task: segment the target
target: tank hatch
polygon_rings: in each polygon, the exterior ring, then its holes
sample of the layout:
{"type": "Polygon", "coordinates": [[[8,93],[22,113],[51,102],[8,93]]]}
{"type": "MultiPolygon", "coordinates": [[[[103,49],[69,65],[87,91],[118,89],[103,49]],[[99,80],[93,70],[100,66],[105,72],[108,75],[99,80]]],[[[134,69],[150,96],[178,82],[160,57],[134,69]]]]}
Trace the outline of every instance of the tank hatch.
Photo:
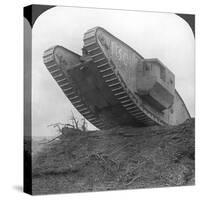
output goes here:
{"type": "Polygon", "coordinates": [[[174,74],[157,59],[144,59],[138,64],[136,72],[137,73],[136,80],[136,87],[137,93],[145,102],[149,104],[156,109],[160,111],[162,111],[168,108],[172,105],[174,101],[175,87],[175,78],[174,74]]]}

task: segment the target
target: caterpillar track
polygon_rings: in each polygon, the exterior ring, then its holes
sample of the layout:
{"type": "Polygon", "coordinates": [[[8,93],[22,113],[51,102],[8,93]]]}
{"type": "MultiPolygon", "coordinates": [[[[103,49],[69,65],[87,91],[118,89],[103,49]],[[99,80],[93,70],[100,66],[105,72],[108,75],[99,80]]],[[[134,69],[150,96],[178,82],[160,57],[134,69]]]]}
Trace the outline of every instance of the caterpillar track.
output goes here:
{"type": "Polygon", "coordinates": [[[83,97],[79,94],[78,89],[74,83],[73,82],[71,78],[62,68],[61,63],[58,64],[55,57],[54,52],[55,48],[63,48],[59,46],[55,46],[45,51],[43,57],[44,63],[51,74],[66,96],[71,102],[73,105],[84,117],[98,128],[101,129],[107,128],[107,126],[105,122],[103,123],[101,119],[97,118],[94,113],[90,110],[89,106],[85,103],[83,97]]]}
{"type": "Polygon", "coordinates": [[[84,35],[83,57],[75,53],[60,46],[53,47],[45,51],[43,57],[44,63],[54,79],[67,97],[78,111],[89,121],[95,126],[100,129],[105,129],[121,125],[144,126],[175,124],[181,123],[190,117],[189,113],[182,99],[174,88],[173,75],[158,59],[150,60],[146,60],[134,50],[102,28],[96,27],[87,31],[84,35]],[[166,79],[169,79],[172,83],[161,81],[159,77],[155,80],[155,75],[148,74],[144,77],[142,69],[149,65],[153,66],[154,71],[158,70],[158,65],[160,71],[164,69],[166,73],[166,79]],[[148,84],[154,80],[155,84],[151,88],[146,89],[148,84]],[[149,83],[144,82],[149,79],[149,83]]]}

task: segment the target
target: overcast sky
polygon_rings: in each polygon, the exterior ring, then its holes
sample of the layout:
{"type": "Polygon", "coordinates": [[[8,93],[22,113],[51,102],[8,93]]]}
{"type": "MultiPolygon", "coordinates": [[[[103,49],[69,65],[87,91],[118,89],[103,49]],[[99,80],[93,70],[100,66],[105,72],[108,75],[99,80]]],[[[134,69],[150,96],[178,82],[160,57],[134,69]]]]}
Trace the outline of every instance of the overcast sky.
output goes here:
{"type": "MultiPolygon", "coordinates": [[[[175,74],[176,82],[176,88],[183,99],[191,115],[194,116],[194,92],[195,88],[194,83],[194,52],[194,36],[188,24],[182,19],[174,14],[168,13],[139,12],[133,11],[106,10],[100,9],[61,7],[55,7],[43,13],[36,21],[33,27],[32,38],[32,49],[33,47],[32,58],[33,65],[32,74],[32,125],[33,129],[32,132],[34,136],[45,136],[55,134],[55,131],[47,127],[48,124],[59,122],[65,123],[69,120],[72,110],[77,117],[81,119],[81,116],[74,108],[49,73],[43,63],[42,56],[44,51],[50,47],[56,45],[61,45],[77,53],[81,54],[81,49],[83,46],[83,35],[87,30],[96,26],[100,26],[104,28],[112,34],[126,43],[141,54],[144,58],[158,58],[162,62],[175,74]]],[[[96,129],[90,123],[89,129],[96,129]]]]}

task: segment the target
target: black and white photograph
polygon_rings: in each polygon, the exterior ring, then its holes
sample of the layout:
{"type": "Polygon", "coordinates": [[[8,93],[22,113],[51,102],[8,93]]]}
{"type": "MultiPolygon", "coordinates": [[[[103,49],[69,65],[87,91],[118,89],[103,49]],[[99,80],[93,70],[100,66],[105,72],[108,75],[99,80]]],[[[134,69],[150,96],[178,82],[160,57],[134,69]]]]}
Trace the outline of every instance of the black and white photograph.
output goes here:
{"type": "Polygon", "coordinates": [[[183,186],[195,186],[195,14],[180,14],[172,12],[157,12],[115,9],[63,6],[31,5],[24,8],[24,192],[35,195],[123,190],[183,186]]]}

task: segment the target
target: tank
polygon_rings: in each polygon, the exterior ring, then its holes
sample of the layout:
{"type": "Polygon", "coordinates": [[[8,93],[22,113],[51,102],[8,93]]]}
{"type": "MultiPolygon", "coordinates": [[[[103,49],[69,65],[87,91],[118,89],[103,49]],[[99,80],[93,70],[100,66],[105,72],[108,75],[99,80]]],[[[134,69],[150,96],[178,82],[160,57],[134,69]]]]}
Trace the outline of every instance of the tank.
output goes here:
{"type": "Polygon", "coordinates": [[[45,51],[43,56],[44,64],[64,93],[78,111],[90,122],[99,129],[106,129],[118,126],[133,126],[138,127],[142,126],[165,125],[177,125],[182,123],[191,117],[182,99],[175,88],[175,75],[160,61],[156,58],[148,59],[144,58],[132,48],[111,34],[101,27],[95,27],[86,32],[83,39],[84,43],[81,56],[61,46],[55,46],[50,48],[45,51]]]}

